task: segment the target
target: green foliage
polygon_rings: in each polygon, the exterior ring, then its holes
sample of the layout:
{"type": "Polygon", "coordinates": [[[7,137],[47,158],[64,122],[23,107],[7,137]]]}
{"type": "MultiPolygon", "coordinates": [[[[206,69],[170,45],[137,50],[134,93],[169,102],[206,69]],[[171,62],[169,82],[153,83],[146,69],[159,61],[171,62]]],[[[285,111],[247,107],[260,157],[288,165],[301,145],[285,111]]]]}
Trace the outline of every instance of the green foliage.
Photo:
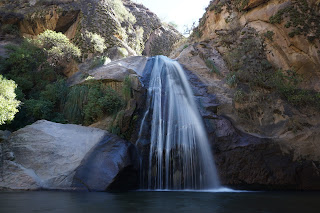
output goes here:
{"type": "Polygon", "coordinates": [[[132,91],[131,92],[132,85],[131,80],[129,76],[126,76],[123,82],[122,93],[123,96],[126,101],[130,100],[131,99],[131,95],[132,91]]]}
{"type": "Polygon", "coordinates": [[[144,49],[144,39],[143,34],[144,36],[144,31],[143,27],[138,26],[131,34],[128,31],[129,36],[128,41],[128,45],[133,49],[139,54],[143,54],[142,53],[144,49]]]}
{"type": "Polygon", "coordinates": [[[52,115],[53,108],[54,106],[52,102],[48,100],[43,100],[29,99],[24,102],[27,111],[27,115],[30,116],[32,116],[34,120],[46,119],[49,120],[51,119],[52,115]]]}
{"type": "Polygon", "coordinates": [[[239,11],[241,11],[248,5],[249,1],[250,0],[235,0],[235,4],[239,11]]]}
{"type": "Polygon", "coordinates": [[[1,26],[1,31],[5,34],[15,35],[15,36],[19,35],[19,29],[17,25],[7,24],[5,24],[1,26]]]}
{"type": "Polygon", "coordinates": [[[24,41],[20,46],[14,45],[8,45],[6,48],[9,53],[9,57],[4,61],[3,66],[1,71],[6,77],[14,80],[18,85],[20,90],[28,97],[32,96],[31,93],[36,93],[43,89],[50,81],[54,81],[57,77],[57,75],[54,71],[52,67],[49,66],[46,60],[46,55],[42,49],[34,45],[32,41],[28,40],[24,40],[24,41]]]}
{"type": "Polygon", "coordinates": [[[118,48],[118,50],[119,54],[123,57],[127,57],[129,54],[127,50],[128,49],[126,49],[122,47],[120,48],[118,48]]]}
{"type": "Polygon", "coordinates": [[[256,37],[252,33],[252,35],[248,34],[238,45],[230,50],[225,56],[228,65],[231,70],[236,77],[231,77],[234,79],[231,81],[235,82],[235,81],[248,84],[248,83],[252,86],[257,86],[265,88],[272,88],[272,78],[274,71],[272,65],[268,61],[265,56],[263,43],[256,37]]]}
{"type": "Polygon", "coordinates": [[[87,85],[74,85],[70,90],[67,96],[67,97],[63,112],[66,118],[70,123],[74,123],[78,124],[83,122],[83,116],[84,118],[83,109],[84,105],[87,101],[87,98],[89,89],[87,85]]]}
{"type": "Polygon", "coordinates": [[[102,56],[103,57],[99,56],[98,57],[94,57],[91,63],[90,62],[90,66],[89,69],[93,69],[97,67],[101,66],[107,63],[111,62],[110,58],[102,56]]]}
{"type": "Polygon", "coordinates": [[[206,65],[210,70],[212,74],[213,72],[217,74],[217,75],[221,75],[220,71],[219,70],[216,66],[213,60],[209,59],[208,58],[205,62],[206,65]]]}
{"type": "Polygon", "coordinates": [[[16,97],[15,90],[17,86],[14,81],[10,80],[8,80],[1,75],[0,76],[0,125],[4,124],[6,122],[11,121],[13,120],[15,115],[18,111],[18,106],[20,105],[20,101],[16,100],[16,97]]]}
{"type": "Polygon", "coordinates": [[[320,37],[320,22],[318,21],[320,17],[314,8],[308,6],[308,2],[305,0],[293,0],[291,4],[285,8],[281,9],[273,16],[269,18],[270,23],[275,24],[280,24],[284,19],[286,22],[284,26],[293,30],[289,34],[290,37],[294,37],[296,35],[301,35],[308,36],[308,40],[312,42],[315,39],[320,37]],[[314,35],[309,37],[309,33],[314,35]]]}
{"type": "Polygon", "coordinates": [[[218,14],[222,12],[222,9],[224,5],[225,7],[225,2],[221,1],[217,4],[211,4],[209,7],[209,11],[214,11],[216,15],[217,14],[218,14]]]}
{"type": "Polygon", "coordinates": [[[34,43],[44,49],[44,50],[48,55],[51,60],[50,61],[55,65],[59,63],[62,60],[70,61],[73,58],[77,58],[81,56],[81,52],[79,48],[72,44],[66,36],[60,32],[56,32],[51,30],[47,30],[40,35],[39,34],[38,39],[34,40],[34,43]]]}
{"type": "Polygon", "coordinates": [[[59,111],[62,111],[65,103],[66,102],[66,98],[69,92],[69,89],[65,80],[63,79],[61,79],[52,84],[48,84],[45,88],[45,90],[41,91],[40,95],[40,99],[49,101],[53,104],[55,109],[59,111]]]}
{"type": "Polygon", "coordinates": [[[237,84],[238,80],[236,74],[237,73],[229,73],[226,77],[226,84],[227,84],[231,87],[235,87],[237,84]]]}
{"type": "Polygon", "coordinates": [[[86,31],[84,35],[87,43],[89,47],[91,47],[90,51],[94,53],[96,52],[101,53],[103,53],[106,48],[107,48],[105,44],[105,39],[100,36],[99,34],[86,31]]]}
{"type": "Polygon", "coordinates": [[[119,110],[122,106],[122,101],[118,94],[112,89],[108,87],[103,90],[102,90],[101,86],[99,87],[95,86],[97,87],[91,87],[88,94],[88,101],[86,105],[84,107],[84,114],[85,112],[84,120],[84,124],[88,124],[93,122],[99,118],[101,118],[104,113],[112,114],[119,110]]]}
{"type": "Polygon", "coordinates": [[[239,103],[243,103],[245,100],[245,95],[243,91],[241,90],[237,90],[234,94],[234,101],[238,102],[239,103]]]}
{"type": "Polygon", "coordinates": [[[123,102],[121,98],[114,90],[109,87],[105,88],[104,84],[95,82],[94,84],[89,82],[88,84],[82,85],[76,85],[71,88],[69,93],[67,99],[64,109],[64,114],[68,121],[72,123],[83,123],[88,125],[94,122],[106,114],[111,114],[117,112],[123,106],[123,102]]]}
{"type": "Polygon", "coordinates": [[[274,32],[272,31],[268,31],[263,34],[265,38],[270,39],[268,40],[273,41],[274,32]]]}
{"type": "Polygon", "coordinates": [[[110,0],[108,1],[110,5],[113,9],[116,14],[116,16],[119,20],[120,22],[127,21],[133,24],[136,22],[136,18],[126,9],[121,0],[110,0]]]}
{"type": "Polygon", "coordinates": [[[311,91],[312,90],[299,89],[298,85],[301,81],[301,78],[294,71],[290,70],[284,71],[280,70],[279,69],[274,77],[274,86],[277,90],[288,102],[296,106],[306,106],[306,105],[315,107],[320,110],[320,94],[319,92],[311,91]]]}

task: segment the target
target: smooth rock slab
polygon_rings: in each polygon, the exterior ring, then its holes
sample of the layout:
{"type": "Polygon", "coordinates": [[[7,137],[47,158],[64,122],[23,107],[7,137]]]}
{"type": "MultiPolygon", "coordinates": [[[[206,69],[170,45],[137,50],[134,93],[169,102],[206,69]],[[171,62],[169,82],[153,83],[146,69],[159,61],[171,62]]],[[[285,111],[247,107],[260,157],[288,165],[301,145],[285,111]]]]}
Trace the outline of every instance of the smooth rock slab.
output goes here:
{"type": "MultiPolygon", "coordinates": [[[[49,189],[65,189],[70,190],[75,172],[87,154],[98,144],[106,137],[113,138],[113,141],[117,143],[119,148],[115,147],[111,150],[104,151],[110,151],[113,157],[117,159],[117,163],[121,164],[123,159],[127,164],[126,157],[123,152],[123,147],[127,146],[127,142],[120,139],[114,135],[99,129],[68,124],[60,124],[42,120],[17,131],[12,134],[7,142],[1,144],[2,153],[0,163],[0,189],[26,190],[49,189]]],[[[110,173],[117,175],[117,171],[112,167],[110,167],[110,173]]],[[[103,168],[108,171],[108,166],[103,168]]]]}

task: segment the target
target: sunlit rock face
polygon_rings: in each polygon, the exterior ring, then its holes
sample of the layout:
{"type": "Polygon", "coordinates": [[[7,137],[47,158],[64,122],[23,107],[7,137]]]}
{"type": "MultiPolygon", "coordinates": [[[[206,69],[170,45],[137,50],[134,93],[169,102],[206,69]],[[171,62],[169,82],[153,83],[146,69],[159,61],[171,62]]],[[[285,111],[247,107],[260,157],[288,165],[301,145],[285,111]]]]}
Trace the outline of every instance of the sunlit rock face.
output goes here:
{"type": "Polygon", "coordinates": [[[129,0],[124,0],[124,4],[129,11],[135,16],[136,20],[135,26],[143,27],[144,30],[143,35],[144,45],[144,49],[142,54],[148,56],[163,55],[168,56],[173,49],[174,44],[184,37],[175,28],[170,25],[165,24],[161,23],[161,21],[155,14],[145,7],[143,5],[137,4],[129,0]]]}
{"type": "MultiPolygon", "coordinates": [[[[99,129],[68,124],[60,124],[42,120],[33,124],[14,132],[6,142],[1,143],[1,152],[2,158],[0,166],[1,173],[0,180],[0,189],[25,190],[52,189],[57,189],[76,190],[74,189],[105,191],[109,186],[115,188],[114,184],[122,185],[122,189],[130,186],[123,182],[123,175],[124,173],[129,183],[132,176],[132,186],[137,185],[137,174],[138,170],[134,162],[138,160],[134,153],[135,148],[132,144],[117,137],[105,131],[99,129]],[[97,174],[94,172],[105,172],[109,174],[104,176],[99,176],[99,181],[93,186],[88,183],[88,187],[84,188],[79,185],[71,185],[74,181],[74,175],[79,173],[80,168],[85,167],[87,162],[85,159],[89,159],[93,151],[98,162],[87,170],[87,176],[97,174]],[[103,155],[103,159],[97,157],[103,155]],[[104,164],[107,160],[108,164],[104,164]]],[[[84,182],[87,180],[78,175],[76,180],[84,182]]]]}
{"type": "MultiPolygon", "coordinates": [[[[169,54],[174,43],[183,37],[180,33],[172,27],[163,25],[157,15],[142,5],[128,0],[124,1],[118,0],[92,0],[88,1],[82,0],[59,0],[55,1],[47,0],[42,1],[34,0],[21,0],[19,4],[14,1],[2,1],[0,4],[0,21],[1,25],[11,25],[16,27],[19,31],[20,36],[29,38],[33,38],[48,29],[64,33],[68,38],[82,50],[82,60],[89,59],[102,53],[94,49],[92,44],[95,43],[91,40],[90,33],[99,35],[103,38],[107,49],[104,53],[113,60],[135,55],[140,55],[144,52],[144,55],[157,54],[169,54]],[[159,30],[164,33],[158,34],[159,30]],[[147,51],[145,51],[145,46],[147,46],[147,51]],[[157,44],[161,41],[161,45],[157,44]],[[152,49],[152,52],[148,51],[152,49]]],[[[2,35],[0,27],[0,35],[6,39],[10,39],[9,35],[2,35]]]]}
{"type": "Polygon", "coordinates": [[[142,187],[150,189],[203,189],[216,188],[219,186],[219,182],[212,155],[208,141],[206,132],[191,89],[185,74],[181,66],[176,62],[163,56],[157,56],[150,59],[146,67],[143,77],[144,86],[148,89],[146,107],[146,111],[143,117],[140,129],[139,137],[137,144],[142,152],[142,164],[141,181],[142,187]]]}
{"type": "MultiPolygon", "coordinates": [[[[199,29],[200,35],[199,40],[202,41],[214,39],[223,39],[227,42],[234,43],[228,36],[237,37],[236,32],[242,32],[243,28],[250,27],[255,29],[260,36],[265,39],[265,51],[267,58],[275,67],[285,70],[294,70],[299,74],[303,76],[303,82],[302,87],[315,90],[320,91],[320,85],[318,84],[320,77],[320,53],[319,49],[320,27],[319,23],[320,13],[320,5],[318,0],[296,0],[292,1],[288,0],[256,0],[244,1],[216,0],[211,2],[206,12],[200,22],[199,29]]],[[[226,47],[220,45],[219,52],[223,54],[227,54],[226,47]]]]}
{"type": "Polygon", "coordinates": [[[224,55],[219,53],[216,39],[206,41],[191,43],[179,53],[173,52],[172,57],[176,57],[185,69],[193,91],[200,106],[200,112],[204,120],[214,155],[217,168],[222,185],[227,185],[231,187],[246,189],[294,189],[319,190],[320,177],[319,172],[320,166],[319,139],[320,134],[319,112],[312,107],[296,108],[274,94],[265,96],[267,99],[260,102],[253,99],[247,103],[240,103],[235,100],[235,95],[237,88],[227,85],[227,78],[231,73],[225,60],[224,55]],[[206,60],[212,60],[219,73],[212,71],[206,64],[206,60]],[[242,109],[247,109],[248,114],[241,114],[242,109]]]}

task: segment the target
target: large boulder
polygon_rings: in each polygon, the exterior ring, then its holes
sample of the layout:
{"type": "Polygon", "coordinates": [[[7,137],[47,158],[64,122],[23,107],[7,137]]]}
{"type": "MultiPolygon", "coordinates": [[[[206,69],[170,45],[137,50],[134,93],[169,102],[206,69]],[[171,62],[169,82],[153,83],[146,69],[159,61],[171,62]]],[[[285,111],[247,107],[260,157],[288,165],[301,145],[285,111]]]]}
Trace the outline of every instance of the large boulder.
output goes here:
{"type": "MultiPolygon", "coordinates": [[[[2,154],[2,160],[0,166],[1,171],[0,180],[0,189],[25,190],[50,189],[64,189],[71,190],[74,176],[81,163],[90,151],[102,141],[106,144],[110,143],[106,139],[110,139],[120,147],[129,147],[128,143],[105,131],[99,129],[68,124],[60,124],[42,120],[17,131],[12,134],[7,142],[1,144],[2,154]]],[[[104,172],[110,170],[113,174],[118,175],[123,169],[122,165],[127,165],[130,163],[124,152],[124,148],[111,150],[103,150],[105,157],[109,155],[115,158],[119,164],[118,168],[110,167],[104,167],[104,172]]],[[[102,177],[101,175],[100,180],[106,178],[109,182],[110,176],[102,177]]]]}
{"type": "Polygon", "coordinates": [[[131,143],[114,136],[107,136],[92,149],[86,156],[81,163],[81,164],[77,169],[73,179],[73,186],[77,188],[92,191],[98,191],[130,189],[134,189],[139,186],[138,173],[139,162],[138,159],[138,153],[136,147],[131,143]]]}

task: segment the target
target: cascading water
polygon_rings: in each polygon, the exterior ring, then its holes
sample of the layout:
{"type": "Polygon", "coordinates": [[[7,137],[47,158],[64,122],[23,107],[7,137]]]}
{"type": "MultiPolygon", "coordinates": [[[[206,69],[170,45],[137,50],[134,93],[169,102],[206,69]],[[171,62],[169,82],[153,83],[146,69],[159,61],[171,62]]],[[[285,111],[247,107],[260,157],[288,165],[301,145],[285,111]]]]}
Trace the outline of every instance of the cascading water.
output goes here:
{"type": "Polygon", "coordinates": [[[144,82],[148,88],[146,111],[141,124],[137,145],[145,144],[149,144],[149,154],[145,156],[141,174],[143,187],[149,189],[210,189],[219,187],[219,182],[216,171],[215,166],[203,122],[196,105],[192,91],[183,69],[178,62],[172,60],[164,56],[157,56],[153,58],[153,67],[148,64],[143,77],[149,80],[144,82]]]}

